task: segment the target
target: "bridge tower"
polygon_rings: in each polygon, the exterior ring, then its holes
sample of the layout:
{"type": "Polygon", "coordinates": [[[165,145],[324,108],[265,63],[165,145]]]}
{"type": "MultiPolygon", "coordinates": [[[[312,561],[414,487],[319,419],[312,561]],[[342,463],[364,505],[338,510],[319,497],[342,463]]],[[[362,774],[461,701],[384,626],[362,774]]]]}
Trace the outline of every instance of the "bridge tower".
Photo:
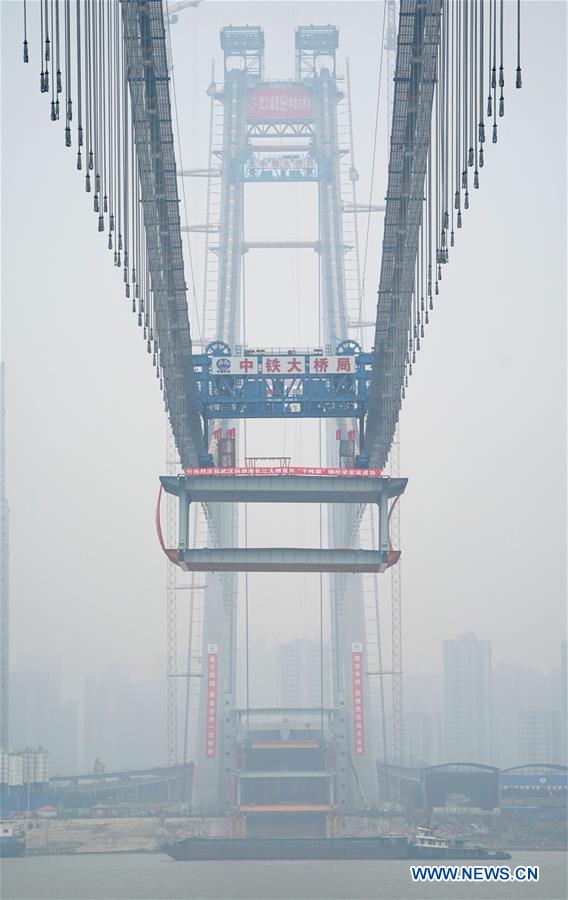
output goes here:
{"type": "MultiPolygon", "coordinates": [[[[254,361],[256,378],[251,374],[232,395],[236,403],[210,402],[216,390],[213,372],[225,371],[225,387],[240,355],[252,369],[242,334],[242,254],[262,247],[297,248],[298,242],[244,242],[244,206],[246,185],[317,182],[318,235],[311,245],[320,259],[322,353],[350,353],[353,362],[359,346],[346,338],[362,312],[356,222],[356,171],[353,165],[348,83],[344,91],[337,78],[335,59],[340,37],[335,26],[301,26],[295,33],[296,67],[294,80],[273,82],[264,80],[264,33],[256,26],[223,27],[220,37],[224,58],[224,84],[218,89],[212,85],[210,95],[223,111],[216,147],[213,135],[209,165],[209,196],[215,196],[218,180],[217,222],[207,210],[207,252],[217,258],[209,267],[216,279],[215,309],[209,285],[204,288],[204,322],[215,323],[215,337],[204,356],[194,356],[207,449],[213,456],[218,446],[214,436],[234,434],[233,466],[239,455],[239,418],[250,416],[296,415],[291,404],[263,403],[265,385],[262,356],[254,361]]],[[[193,805],[196,811],[231,815],[252,833],[266,821],[251,813],[247,799],[257,796],[273,802],[254,802],[255,809],[300,808],[280,801],[294,790],[279,771],[291,766],[290,760],[264,763],[271,775],[264,784],[245,780],[247,754],[261,730],[252,713],[236,710],[236,646],[237,570],[207,575],[203,615],[200,692],[193,805]]],[[[327,568],[331,601],[331,708],[321,712],[321,729],[310,737],[323,790],[303,781],[307,795],[313,787],[319,814],[292,826],[325,833],[340,811],[364,809],[377,800],[377,757],[367,678],[365,610],[361,577],[327,568]]],[[[313,398],[323,389],[320,381],[304,377],[302,416],[325,417],[325,466],[365,466],[364,412],[334,388],[334,414],[313,398]]],[[[357,547],[362,505],[329,504],[328,531],[329,547],[357,547]]],[[[209,547],[238,547],[236,504],[209,498],[204,505],[210,510],[209,547]]],[[[360,396],[366,388],[364,353],[357,357],[360,396]]],[[[301,719],[301,710],[271,711],[276,720],[301,719]]],[[[193,536],[180,536],[180,552],[188,548],[193,536]]],[[[281,740],[271,744],[277,755],[282,755],[281,740]]],[[[270,390],[278,396],[277,380],[272,381],[270,390]]],[[[306,372],[314,364],[305,356],[306,372]]],[[[382,522],[383,554],[387,550],[382,522]]],[[[218,466],[228,465],[218,455],[218,466]]]]}
{"type": "MultiPolygon", "coordinates": [[[[221,161],[217,221],[211,224],[211,210],[207,209],[208,228],[219,235],[217,243],[207,241],[207,251],[217,257],[213,267],[206,260],[206,270],[216,276],[216,302],[212,303],[211,292],[205,284],[203,318],[207,336],[232,346],[239,344],[241,337],[241,293],[244,219],[244,190],[243,167],[247,154],[247,92],[262,79],[264,72],[264,33],[258,26],[229,27],[222,28],[220,36],[224,59],[224,83],[218,92],[211,87],[212,101],[222,105],[223,113],[220,146],[214,146],[213,124],[215,115],[213,107],[210,157],[214,153],[221,161]],[[214,321],[214,335],[208,332],[214,321]]],[[[200,658],[201,664],[196,743],[196,761],[193,791],[193,808],[209,814],[230,812],[234,805],[234,780],[232,773],[236,735],[236,638],[238,583],[234,572],[206,576],[202,617],[200,658]]],[[[208,516],[208,545],[236,546],[238,534],[238,518],[235,504],[228,504],[210,506],[208,516]]],[[[206,448],[215,450],[217,446],[218,421],[204,419],[206,448]]],[[[238,451],[238,422],[229,420],[222,423],[233,444],[233,457],[238,451]]],[[[213,168],[210,158],[208,197],[214,196],[217,189],[211,184],[213,168]]]]}

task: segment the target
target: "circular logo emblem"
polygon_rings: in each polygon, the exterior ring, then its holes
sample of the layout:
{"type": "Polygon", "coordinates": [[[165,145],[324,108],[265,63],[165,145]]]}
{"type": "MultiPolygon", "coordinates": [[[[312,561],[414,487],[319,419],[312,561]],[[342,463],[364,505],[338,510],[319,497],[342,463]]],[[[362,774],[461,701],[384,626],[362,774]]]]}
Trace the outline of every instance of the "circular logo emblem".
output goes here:
{"type": "Polygon", "coordinates": [[[225,357],[221,357],[216,359],[215,364],[217,370],[221,372],[225,372],[230,370],[231,364],[230,359],[225,357]]]}

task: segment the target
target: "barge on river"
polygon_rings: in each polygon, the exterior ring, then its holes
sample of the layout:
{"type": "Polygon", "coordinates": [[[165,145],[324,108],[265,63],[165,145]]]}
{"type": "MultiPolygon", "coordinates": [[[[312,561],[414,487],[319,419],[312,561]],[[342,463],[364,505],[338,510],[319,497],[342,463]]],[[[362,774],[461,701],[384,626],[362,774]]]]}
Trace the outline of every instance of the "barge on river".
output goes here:
{"type": "Polygon", "coordinates": [[[482,847],[468,846],[464,841],[447,839],[436,836],[430,829],[420,828],[412,838],[399,835],[385,835],[364,837],[312,838],[204,838],[190,837],[163,846],[163,851],[176,860],[263,860],[378,859],[468,859],[485,860],[510,859],[510,854],[503,851],[492,851],[482,847]]]}

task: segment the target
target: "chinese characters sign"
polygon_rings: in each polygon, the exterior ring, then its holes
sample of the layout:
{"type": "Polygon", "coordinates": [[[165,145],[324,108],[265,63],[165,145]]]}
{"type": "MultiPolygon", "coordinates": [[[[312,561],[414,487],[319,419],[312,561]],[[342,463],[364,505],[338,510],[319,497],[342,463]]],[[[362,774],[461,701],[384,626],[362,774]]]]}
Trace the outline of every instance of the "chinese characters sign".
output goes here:
{"type": "Polygon", "coordinates": [[[355,356],[339,355],[341,356],[309,356],[308,371],[314,374],[346,374],[355,372],[355,356]]]}
{"type": "Polygon", "coordinates": [[[365,753],[364,738],[364,718],[363,695],[363,647],[362,643],[352,643],[352,683],[353,701],[352,705],[353,723],[354,750],[355,756],[363,756],[365,753]]]}
{"type": "Polygon", "coordinates": [[[307,87],[291,85],[271,86],[262,85],[249,90],[247,106],[247,120],[279,120],[292,121],[313,119],[312,102],[312,95],[307,87]]]}
{"type": "Polygon", "coordinates": [[[208,644],[207,649],[207,693],[206,748],[206,758],[212,758],[216,756],[217,716],[218,663],[217,644],[208,644]]]}
{"type": "Polygon", "coordinates": [[[267,356],[212,356],[212,374],[221,375],[288,375],[292,376],[307,374],[335,375],[354,374],[356,370],[356,357],[345,355],[332,355],[328,356],[312,355],[301,355],[267,356]]]}
{"type": "Polygon", "coordinates": [[[380,478],[382,474],[382,469],[338,468],[298,467],[255,467],[205,468],[184,468],[184,474],[191,476],[268,476],[281,475],[355,477],[380,478]]]}
{"type": "Polygon", "coordinates": [[[306,155],[266,156],[255,155],[244,164],[244,177],[251,180],[255,179],[264,180],[288,178],[293,181],[296,176],[303,178],[315,178],[317,174],[317,165],[316,160],[306,155]]]}

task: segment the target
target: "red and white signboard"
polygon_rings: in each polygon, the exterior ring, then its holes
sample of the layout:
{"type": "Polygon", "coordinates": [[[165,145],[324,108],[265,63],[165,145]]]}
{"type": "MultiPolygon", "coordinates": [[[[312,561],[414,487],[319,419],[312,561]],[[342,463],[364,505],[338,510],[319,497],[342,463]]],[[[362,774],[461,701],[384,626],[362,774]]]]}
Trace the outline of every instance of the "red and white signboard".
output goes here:
{"type": "Polygon", "coordinates": [[[211,372],[215,375],[288,375],[292,376],[305,374],[338,375],[356,373],[356,357],[345,355],[323,356],[319,355],[253,356],[223,356],[212,357],[211,372]]]}
{"type": "Polygon", "coordinates": [[[365,755],[364,732],[363,678],[363,647],[362,643],[354,642],[352,645],[352,688],[353,700],[352,704],[353,724],[354,753],[357,757],[365,755]]]}
{"type": "Polygon", "coordinates": [[[242,356],[236,357],[235,356],[216,356],[212,357],[211,368],[212,375],[254,375],[258,373],[259,369],[258,361],[257,357],[251,356],[242,356]]]}
{"type": "Polygon", "coordinates": [[[207,693],[206,748],[206,758],[212,758],[216,756],[217,714],[218,670],[218,648],[216,644],[207,644],[207,693]]]}
{"type": "Polygon", "coordinates": [[[267,356],[260,357],[260,363],[263,374],[289,375],[304,374],[306,371],[306,356],[279,356],[275,357],[267,356]]]}
{"type": "Polygon", "coordinates": [[[270,120],[293,121],[313,119],[312,95],[308,87],[293,85],[268,86],[262,85],[249,90],[247,104],[247,119],[263,121],[270,120]]]}
{"type": "Polygon", "coordinates": [[[309,356],[308,371],[314,374],[343,374],[354,373],[356,369],[354,356],[342,355],[338,356],[309,356]]]}
{"type": "Polygon", "coordinates": [[[275,475],[353,477],[382,478],[382,469],[341,468],[320,468],[298,467],[265,467],[193,468],[184,468],[184,474],[190,476],[264,476],[275,475]]]}

